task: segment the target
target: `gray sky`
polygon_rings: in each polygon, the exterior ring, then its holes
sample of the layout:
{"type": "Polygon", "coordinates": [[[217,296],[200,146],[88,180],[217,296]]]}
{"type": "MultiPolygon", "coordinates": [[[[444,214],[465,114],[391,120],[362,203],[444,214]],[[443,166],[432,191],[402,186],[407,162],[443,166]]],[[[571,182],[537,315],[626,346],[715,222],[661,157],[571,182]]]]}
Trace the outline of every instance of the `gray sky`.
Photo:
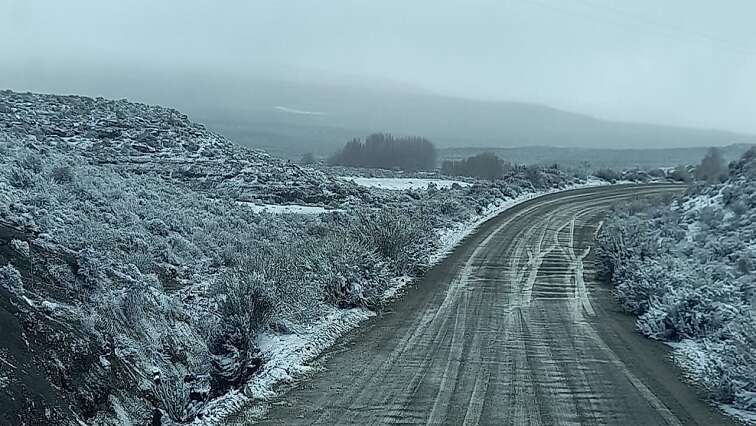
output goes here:
{"type": "Polygon", "coordinates": [[[436,0],[432,1],[388,0],[284,0],[254,1],[144,0],[120,1],[85,0],[0,0],[0,85],[15,89],[56,89],[56,81],[35,82],[30,75],[42,68],[60,75],[128,63],[136,69],[180,68],[187,70],[319,80],[385,82],[464,97],[535,102],[611,119],[719,128],[756,133],[756,2],[749,0],[704,1],[700,0],[436,0]]]}

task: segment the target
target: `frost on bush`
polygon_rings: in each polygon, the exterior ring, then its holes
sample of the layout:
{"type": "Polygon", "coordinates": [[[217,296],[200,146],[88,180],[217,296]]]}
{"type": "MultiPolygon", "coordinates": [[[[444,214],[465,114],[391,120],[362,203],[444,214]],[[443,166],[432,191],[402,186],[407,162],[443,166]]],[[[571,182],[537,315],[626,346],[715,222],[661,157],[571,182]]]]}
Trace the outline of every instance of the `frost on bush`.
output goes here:
{"type": "Polygon", "coordinates": [[[15,239],[13,239],[10,244],[14,251],[20,255],[25,258],[29,257],[31,253],[30,251],[30,247],[28,242],[15,239]]]}
{"type": "Polygon", "coordinates": [[[226,272],[215,284],[216,300],[220,322],[209,346],[213,367],[212,380],[213,393],[219,394],[230,387],[240,385],[259,368],[261,361],[260,356],[254,342],[258,331],[268,325],[276,307],[276,302],[273,298],[269,282],[260,273],[238,270],[226,272]]]}
{"type": "Polygon", "coordinates": [[[336,237],[332,237],[325,241],[324,249],[308,260],[309,264],[304,267],[309,271],[308,277],[319,284],[322,290],[324,301],[340,308],[365,307],[372,309],[376,309],[380,307],[383,292],[388,289],[390,272],[387,268],[385,260],[371,247],[362,240],[336,237]]]}
{"type": "Polygon", "coordinates": [[[375,251],[390,263],[395,272],[401,275],[414,273],[416,269],[424,267],[424,259],[418,258],[419,245],[434,245],[430,238],[430,230],[427,224],[420,219],[413,217],[411,213],[385,210],[380,212],[365,212],[359,215],[352,231],[364,244],[374,247],[375,251]]]}
{"type": "Polygon", "coordinates": [[[671,203],[672,208],[649,207],[633,211],[618,211],[600,231],[597,250],[603,271],[612,283],[619,301],[624,307],[638,316],[637,325],[639,331],[650,338],[680,342],[684,345],[678,350],[694,377],[706,387],[715,399],[745,410],[756,411],[756,299],[754,265],[754,244],[756,237],[756,178],[756,149],[730,165],[730,180],[723,184],[711,185],[698,184],[690,188],[684,199],[671,203]]]}
{"type": "Polygon", "coordinates": [[[8,264],[4,266],[0,267],[0,286],[21,297],[24,293],[24,289],[21,274],[13,265],[8,264]]]}

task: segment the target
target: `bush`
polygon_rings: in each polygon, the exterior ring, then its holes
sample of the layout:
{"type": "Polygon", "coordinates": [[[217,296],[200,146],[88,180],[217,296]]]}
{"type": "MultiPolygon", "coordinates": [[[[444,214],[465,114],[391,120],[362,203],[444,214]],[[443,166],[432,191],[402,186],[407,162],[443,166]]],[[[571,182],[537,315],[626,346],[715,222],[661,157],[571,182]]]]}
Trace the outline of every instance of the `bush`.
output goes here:
{"type": "Polygon", "coordinates": [[[670,172],[669,177],[672,180],[684,183],[690,183],[693,179],[688,167],[680,165],[678,166],[670,172]]]}
{"type": "Polygon", "coordinates": [[[51,173],[51,177],[53,181],[59,184],[63,184],[70,183],[74,180],[74,173],[72,168],[68,166],[63,165],[59,165],[52,168],[51,173]]]}
{"type": "Polygon", "coordinates": [[[12,166],[9,173],[8,178],[8,182],[14,187],[20,189],[27,189],[31,188],[34,184],[34,174],[30,171],[21,167],[16,166],[12,166]]]}
{"type": "Polygon", "coordinates": [[[606,168],[596,170],[593,174],[598,178],[613,183],[619,180],[621,176],[618,172],[612,169],[606,168]]]}
{"type": "Polygon", "coordinates": [[[24,293],[24,289],[21,274],[13,265],[9,264],[8,265],[0,267],[0,286],[21,297],[24,293]]]}
{"type": "Polygon", "coordinates": [[[378,309],[381,305],[383,293],[387,290],[390,284],[389,278],[390,274],[382,257],[362,240],[356,240],[351,238],[331,237],[325,241],[324,250],[320,250],[319,256],[315,257],[310,267],[314,280],[320,283],[324,296],[324,301],[340,308],[365,307],[371,309],[378,309]]]}
{"type": "Polygon", "coordinates": [[[254,342],[258,332],[268,324],[275,310],[277,302],[273,299],[269,281],[256,271],[237,269],[226,272],[215,283],[215,296],[218,309],[219,323],[209,345],[213,367],[211,386],[213,395],[219,395],[230,387],[237,387],[242,384],[258,369],[262,362],[254,342]]]}
{"type": "Polygon", "coordinates": [[[412,274],[423,267],[427,259],[421,259],[422,253],[427,253],[429,248],[433,247],[433,243],[430,239],[430,228],[425,221],[406,212],[388,210],[379,212],[363,212],[359,215],[351,231],[355,236],[367,246],[374,248],[376,252],[389,262],[394,272],[401,274],[412,274]]]}

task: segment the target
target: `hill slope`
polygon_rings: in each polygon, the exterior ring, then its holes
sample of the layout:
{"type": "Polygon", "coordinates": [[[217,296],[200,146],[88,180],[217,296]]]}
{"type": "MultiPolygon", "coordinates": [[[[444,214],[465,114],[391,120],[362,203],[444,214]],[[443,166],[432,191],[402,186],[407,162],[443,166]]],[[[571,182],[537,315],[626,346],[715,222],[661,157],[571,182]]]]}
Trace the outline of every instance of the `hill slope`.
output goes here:
{"type": "MultiPolygon", "coordinates": [[[[282,347],[265,346],[264,333],[270,340],[303,343],[290,349],[312,357],[318,353],[301,335],[357,311],[362,319],[378,308],[397,278],[417,276],[452,234],[519,195],[563,187],[577,180],[554,168],[519,167],[497,182],[466,180],[464,184],[393,190],[371,189],[237,145],[195,123],[177,110],[122,101],[1,91],[0,96],[0,331],[0,424],[173,424],[204,420],[221,412],[226,397],[249,395],[296,372],[281,369],[274,360],[282,347]],[[323,214],[276,214],[255,208],[261,203],[284,207],[303,204],[323,214]]],[[[325,340],[332,341],[339,333],[330,331],[325,340]]]]}
{"type": "MultiPolygon", "coordinates": [[[[632,149],[588,148],[573,148],[537,146],[533,147],[497,148],[448,148],[440,150],[439,155],[440,160],[464,158],[484,152],[492,152],[504,160],[517,164],[550,164],[557,163],[562,166],[573,167],[581,167],[587,163],[592,170],[600,168],[610,168],[618,170],[635,167],[648,168],[646,169],[698,164],[708,151],[709,147],[632,149]]],[[[749,149],[751,145],[743,144],[721,146],[722,154],[726,161],[734,161],[749,149]]]]}

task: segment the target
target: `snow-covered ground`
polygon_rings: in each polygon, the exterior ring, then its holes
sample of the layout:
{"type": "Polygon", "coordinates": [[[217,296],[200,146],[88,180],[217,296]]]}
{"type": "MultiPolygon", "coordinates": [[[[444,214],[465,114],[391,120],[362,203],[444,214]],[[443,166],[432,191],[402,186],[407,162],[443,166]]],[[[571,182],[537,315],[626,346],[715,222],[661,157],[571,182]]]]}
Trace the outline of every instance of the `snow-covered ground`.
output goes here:
{"type": "Polygon", "coordinates": [[[361,186],[389,190],[398,190],[419,189],[423,190],[428,189],[429,185],[433,184],[440,189],[447,189],[452,187],[455,183],[462,187],[470,186],[472,184],[465,182],[452,180],[440,179],[408,178],[373,178],[345,176],[341,178],[352,181],[356,184],[361,186]]]}
{"type": "Polygon", "coordinates": [[[327,209],[323,207],[293,204],[283,205],[270,204],[266,205],[262,205],[249,202],[240,201],[239,204],[247,207],[258,213],[281,214],[319,214],[335,212],[340,212],[340,209],[327,209]]]}

